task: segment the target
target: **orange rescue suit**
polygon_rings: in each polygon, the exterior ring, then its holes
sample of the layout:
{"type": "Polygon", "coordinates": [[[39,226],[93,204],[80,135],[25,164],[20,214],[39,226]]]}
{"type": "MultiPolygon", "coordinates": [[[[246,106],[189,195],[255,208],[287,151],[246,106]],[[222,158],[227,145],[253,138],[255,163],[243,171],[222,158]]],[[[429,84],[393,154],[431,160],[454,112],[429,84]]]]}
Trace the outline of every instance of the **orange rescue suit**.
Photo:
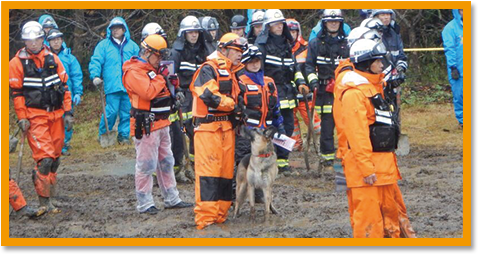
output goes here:
{"type": "Polygon", "coordinates": [[[359,238],[363,237],[380,238],[385,236],[394,237],[400,237],[399,212],[399,205],[396,200],[396,183],[401,177],[398,168],[395,154],[391,152],[373,152],[368,127],[376,122],[375,110],[370,98],[380,93],[383,97],[383,74],[371,74],[356,70],[347,72],[343,75],[341,84],[336,90],[337,99],[341,101],[341,111],[335,115],[336,122],[341,121],[347,144],[347,148],[343,157],[344,172],[346,177],[347,185],[350,189],[348,194],[354,237],[359,238]],[[374,173],[378,180],[372,185],[366,184],[362,179],[374,173]]]}
{"type": "Polygon", "coordinates": [[[202,229],[207,226],[214,223],[223,223],[227,218],[229,209],[232,203],[232,182],[234,167],[234,153],[235,137],[232,125],[228,119],[235,106],[239,88],[236,73],[244,65],[233,66],[231,61],[216,50],[196,72],[190,85],[190,89],[193,96],[193,120],[197,126],[194,131],[195,165],[195,188],[196,206],[194,210],[195,214],[195,221],[198,229],[202,229]]]}
{"type": "MultiPolygon", "coordinates": [[[[151,129],[152,132],[170,125],[169,116],[172,102],[171,95],[164,78],[162,75],[156,74],[156,70],[148,63],[137,57],[133,57],[124,63],[123,68],[123,81],[132,105],[132,111],[137,110],[153,112],[156,116],[151,129]],[[159,104],[155,108],[155,103],[159,104]]],[[[131,136],[134,136],[135,130],[135,125],[136,121],[134,117],[130,117],[131,136]]]]}
{"type": "Polygon", "coordinates": [[[67,86],[68,77],[64,68],[60,60],[57,55],[51,53],[47,46],[44,46],[38,54],[33,54],[25,48],[19,50],[9,64],[9,85],[12,92],[14,107],[18,120],[27,119],[30,123],[30,127],[26,134],[29,145],[32,150],[32,156],[36,163],[35,169],[33,173],[33,179],[36,191],[42,197],[50,197],[50,185],[55,185],[57,180],[57,174],[56,170],[59,164],[57,160],[61,155],[61,150],[64,144],[64,128],[63,115],[71,110],[71,94],[67,86]],[[53,173],[49,167],[47,172],[41,173],[38,168],[40,161],[45,158],[49,158],[53,159],[56,166],[53,173]]]}

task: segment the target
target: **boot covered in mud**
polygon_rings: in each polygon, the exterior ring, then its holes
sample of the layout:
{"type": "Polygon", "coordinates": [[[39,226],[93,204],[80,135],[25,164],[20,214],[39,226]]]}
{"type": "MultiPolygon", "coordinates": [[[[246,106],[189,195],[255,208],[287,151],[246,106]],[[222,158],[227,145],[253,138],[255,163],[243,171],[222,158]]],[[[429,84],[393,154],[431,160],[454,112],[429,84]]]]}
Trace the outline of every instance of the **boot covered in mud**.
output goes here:
{"type": "Polygon", "coordinates": [[[60,213],[61,211],[61,210],[55,207],[51,202],[51,201],[49,197],[43,197],[39,196],[39,199],[40,207],[46,207],[48,213],[54,213],[52,214],[60,213]]]}
{"type": "Polygon", "coordinates": [[[408,218],[399,217],[400,233],[400,237],[403,238],[417,238],[416,235],[416,233],[412,227],[408,218]]]}
{"type": "Polygon", "coordinates": [[[43,206],[42,206],[38,208],[34,208],[27,205],[18,211],[17,212],[18,214],[22,216],[26,216],[30,218],[35,218],[40,216],[46,213],[47,211],[47,207],[43,206]]]}
{"type": "Polygon", "coordinates": [[[174,168],[175,178],[177,183],[192,183],[192,180],[187,177],[186,174],[186,170],[187,170],[185,166],[181,164],[179,165],[175,165],[174,168]]]}

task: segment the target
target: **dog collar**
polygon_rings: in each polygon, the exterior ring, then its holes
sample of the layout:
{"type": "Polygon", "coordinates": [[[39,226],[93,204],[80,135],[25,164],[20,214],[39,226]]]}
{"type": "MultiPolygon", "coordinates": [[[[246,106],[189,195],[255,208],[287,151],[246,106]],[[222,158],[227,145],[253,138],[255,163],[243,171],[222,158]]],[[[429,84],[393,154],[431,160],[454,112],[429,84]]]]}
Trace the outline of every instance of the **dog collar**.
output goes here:
{"type": "Polygon", "coordinates": [[[266,154],[262,154],[256,155],[259,157],[265,158],[269,157],[274,153],[271,152],[266,154]]]}

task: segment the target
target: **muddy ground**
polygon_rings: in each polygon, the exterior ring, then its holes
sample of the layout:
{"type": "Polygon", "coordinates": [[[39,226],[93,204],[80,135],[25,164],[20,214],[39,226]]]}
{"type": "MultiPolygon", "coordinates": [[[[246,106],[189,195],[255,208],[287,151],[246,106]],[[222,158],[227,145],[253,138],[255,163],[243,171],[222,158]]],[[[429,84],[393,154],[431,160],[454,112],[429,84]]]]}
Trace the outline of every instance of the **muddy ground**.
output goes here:
{"type": "MultiPolygon", "coordinates": [[[[301,153],[294,153],[291,157],[291,165],[297,168],[301,175],[297,177],[283,177],[278,179],[274,187],[274,202],[281,214],[271,216],[271,221],[267,224],[262,222],[263,208],[259,206],[258,219],[254,222],[249,220],[249,207],[246,203],[241,210],[243,215],[236,219],[229,218],[224,224],[211,226],[201,231],[195,230],[193,209],[165,210],[157,186],[154,190],[157,204],[161,211],[155,216],[138,214],[135,209],[136,201],[134,189],[134,147],[130,146],[112,150],[101,150],[87,156],[74,156],[64,157],[59,172],[59,196],[55,202],[62,211],[59,215],[48,214],[36,220],[27,219],[12,213],[10,220],[10,237],[144,237],[264,237],[335,238],[352,237],[346,196],[344,192],[336,192],[332,172],[327,172],[322,178],[318,178],[317,168],[318,164],[314,162],[311,172],[306,171],[301,153]]],[[[440,145],[432,145],[420,144],[411,138],[411,153],[398,159],[403,178],[400,184],[411,222],[419,237],[462,237],[463,221],[462,191],[463,175],[463,147],[459,145],[447,143],[440,145]]],[[[20,185],[29,203],[34,206],[38,205],[30,173],[33,164],[28,152],[20,185]]],[[[180,197],[185,201],[194,202],[194,184],[179,184],[180,197]]],[[[451,131],[443,128],[444,135],[451,131]]],[[[462,131],[451,129],[455,134],[462,131]]]]}

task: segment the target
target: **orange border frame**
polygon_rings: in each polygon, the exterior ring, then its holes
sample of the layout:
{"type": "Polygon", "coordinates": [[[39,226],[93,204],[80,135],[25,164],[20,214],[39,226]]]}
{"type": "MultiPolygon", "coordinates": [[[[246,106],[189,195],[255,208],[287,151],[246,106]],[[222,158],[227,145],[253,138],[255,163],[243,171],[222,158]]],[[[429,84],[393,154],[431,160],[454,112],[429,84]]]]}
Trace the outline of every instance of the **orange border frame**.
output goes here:
{"type": "MultiPolygon", "coordinates": [[[[131,238],[127,239],[109,238],[102,239],[98,238],[54,238],[50,239],[38,238],[29,238],[27,242],[21,238],[9,238],[8,174],[7,170],[2,170],[1,177],[1,240],[2,246],[142,246],[471,246],[471,114],[471,1],[450,2],[344,2],[295,2],[292,6],[290,2],[243,2],[239,4],[232,2],[181,2],[182,7],[186,6],[190,9],[217,9],[218,5],[225,9],[235,9],[239,6],[244,7],[253,3],[255,8],[263,8],[272,7],[282,9],[289,9],[293,6],[298,9],[327,8],[347,7],[347,9],[375,8],[382,7],[398,9],[409,7],[416,9],[454,9],[458,8],[464,10],[464,63],[464,114],[465,119],[463,144],[464,148],[463,159],[463,238],[398,239],[312,239],[294,238],[282,239],[274,238],[270,239],[256,238],[244,239],[226,238],[219,240],[210,238],[188,239],[189,240],[168,238],[160,239],[131,238]]],[[[9,167],[8,142],[9,128],[9,88],[8,83],[9,53],[9,9],[23,9],[26,5],[30,9],[43,9],[47,6],[52,9],[52,5],[45,2],[35,1],[29,2],[1,2],[1,8],[2,16],[1,21],[2,35],[1,84],[1,119],[3,123],[1,131],[2,142],[1,147],[1,168],[5,169],[9,167]]],[[[87,9],[93,7],[97,9],[111,9],[111,2],[84,2],[76,1],[74,2],[55,2],[54,9],[87,9]]],[[[139,2],[121,2],[121,7],[125,9],[133,9],[143,5],[139,2]]],[[[161,2],[162,9],[177,9],[177,2],[161,2]]],[[[150,1],[147,6],[153,6],[150,1]]]]}

